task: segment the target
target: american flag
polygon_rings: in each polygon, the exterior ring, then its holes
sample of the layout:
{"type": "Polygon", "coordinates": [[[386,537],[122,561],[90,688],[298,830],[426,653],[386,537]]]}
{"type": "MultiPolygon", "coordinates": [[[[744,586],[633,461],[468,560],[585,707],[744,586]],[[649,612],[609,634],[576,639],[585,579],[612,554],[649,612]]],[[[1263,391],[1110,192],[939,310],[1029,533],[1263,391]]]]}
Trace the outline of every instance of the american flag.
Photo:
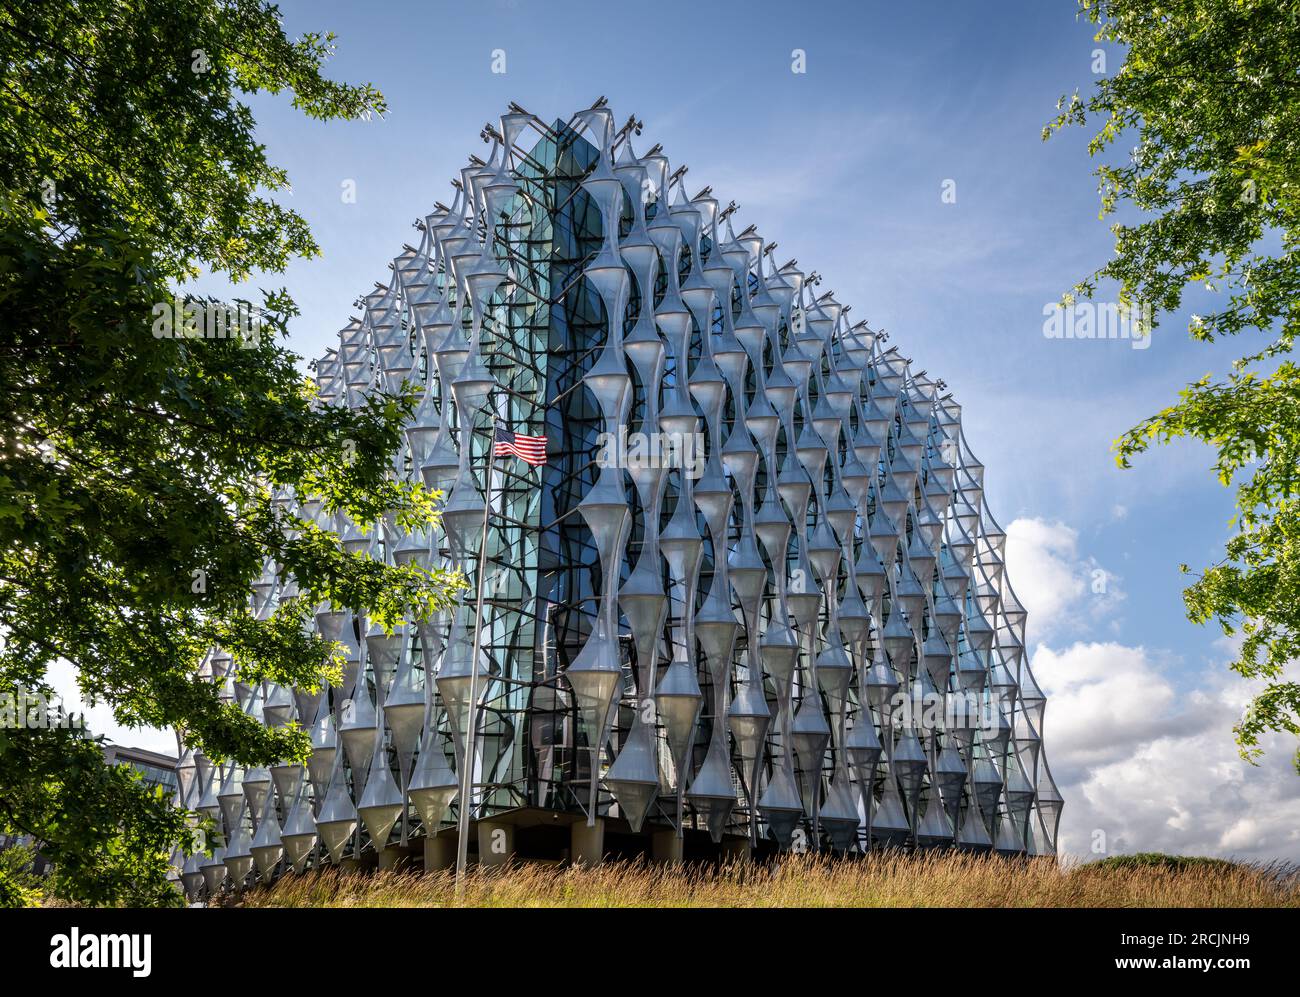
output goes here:
{"type": "Polygon", "coordinates": [[[499,427],[495,431],[493,456],[513,455],[533,466],[545,464],[547,460],[546,448],[547,440],[546,436],[531,436],[513,432],[499,427]]]}

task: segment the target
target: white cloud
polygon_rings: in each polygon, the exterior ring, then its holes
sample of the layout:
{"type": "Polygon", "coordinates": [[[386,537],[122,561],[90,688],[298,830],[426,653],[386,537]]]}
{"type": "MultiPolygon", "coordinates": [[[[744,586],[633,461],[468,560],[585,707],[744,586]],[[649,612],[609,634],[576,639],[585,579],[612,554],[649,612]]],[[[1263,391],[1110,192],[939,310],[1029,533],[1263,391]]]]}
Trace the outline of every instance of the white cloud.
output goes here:
{"type": "Polygon", "coordinates": [[[1218,664],[1194,674],[1182,688],[1170,679],[1175,672],[1147,649],[1111,643],[1076,643],[1059,651],[1041,644],[1034,652],[1031,667],[1048,697],[1044,731],[1045,751],[1066,803],[1062,820],[1060,852],[1091,857],[1096,831],[1104,832],[1107,854],[1151,850],[1175,853],[1300,860],[1300,780],[1290,763],[1296,740],[1276,735],[1264,740],[1265,755],[1260,766],[1252,766],[1238,757],[1231,730],[1250,696],[1250,686],[1218,664]]]}
{"type": "MultiPolygon", "coordinates": [[[[1102,624],[1124,597],[1116,576],[1079,552],[1079,533],[1063,523],[1037,518],[1018,518],[1007,529],[1006,567],[1011,583],[1027,611],[1033,673],[1048,697],[1043,735],[1047,758],[1065,801],[1059,845],[1062,853],[1094,858],[1093,844],[1102,840],[1107,854],[1145,850],[1300,861],[1300,780],[1291,765],[1296,740],[1278,735],[1264,739],[1265,757],[1258,767],[1241,760],[1231,730],[1251,697],[1251,687],[1218,662],[1200,670],[1148,647],[1084,640],[1053,646],[1043,640],[1075,638],[1102,624]]],[[[1221,642],[1217,649],[1226,655],[1234,650],[1221,642]]]]}
{"type": "Polygon", "coordinates": [[[1101,567],[1094,558],[1079,556],[1077,531],[1062,523],[1023,517],[1015,520],[1007,527],[1006,571],[1017,596],[1028,611],[1028,636],[1031,642],[1057,633],[1075,631],[1111,612],[1125,596],[1117,576],[1101,567]]]}

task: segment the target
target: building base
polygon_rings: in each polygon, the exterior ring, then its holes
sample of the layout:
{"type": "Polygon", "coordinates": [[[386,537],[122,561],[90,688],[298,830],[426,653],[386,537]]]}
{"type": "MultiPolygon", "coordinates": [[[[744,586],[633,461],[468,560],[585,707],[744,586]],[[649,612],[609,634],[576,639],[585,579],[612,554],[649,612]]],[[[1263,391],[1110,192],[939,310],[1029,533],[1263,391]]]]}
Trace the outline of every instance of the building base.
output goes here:
{"type": "Polygon", "coordinates": [[[378,870],[406,871],[416,864],[417,849],[413,846],[390,845],[381,851],[378,857],[378,870]]]}
{"type": "Polygon", "coordinates": [[[457,851],[457,836],[454,832],[442,831],[434,837],[425,837],[423,846],[424,868],[426,873],[455,868],[457,851]]]}
{"type": "Polygon", "coordinates": [[[685,849],[685,842],[683,837],[679,837],[676,830],[670,829],[653,832],[651,836],[651,854],[654,861],[658,863],[669,864],[678,864],[683,861],[685,849]]]}
{"type": "Polygon", "coordinates": [[[604,842],[605,822],[603,818],[598,818],[592,827],[583,822],[577,822],[570,825],[570,863],[593,867],[600,864],[604,861],[604,842]]]}
{"type": "Polygon", "coordinates": [[[477,823],[478,863],[485,866],[495,866],[507,864],[515,858],[515,824],[506,822],[484,820],[477,823]]]}

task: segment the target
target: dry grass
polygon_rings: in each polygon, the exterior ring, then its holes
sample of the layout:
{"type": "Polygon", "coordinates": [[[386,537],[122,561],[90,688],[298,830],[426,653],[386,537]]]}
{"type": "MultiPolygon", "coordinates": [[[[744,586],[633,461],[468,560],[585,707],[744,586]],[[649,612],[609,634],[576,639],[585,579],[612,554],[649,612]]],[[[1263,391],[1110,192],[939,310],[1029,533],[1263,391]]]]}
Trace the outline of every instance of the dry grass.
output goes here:
{"type": "Polygon", "coordinates": [[[1051,859],[1017,861],[953,853],[931,853],[918,856],[886,853],[859,860],[839,860],[810,856],[789,857],[777,863],[679,867],[633,863],[611,863],[592,869],[530,865],[471,871],[463,899],[456,899],[453,878],[446,871],[421,876],[413,873],[345,874],[330,870],[286,877],[271,888],[255,890],[242,897],[242,906],[261,907],[934,907],[1300,907],[1300,873],[1293,867],[1225,863],[1174,869],[1161,867],[1115,868],[1086,865],[1063,868],[1051,859]]]}

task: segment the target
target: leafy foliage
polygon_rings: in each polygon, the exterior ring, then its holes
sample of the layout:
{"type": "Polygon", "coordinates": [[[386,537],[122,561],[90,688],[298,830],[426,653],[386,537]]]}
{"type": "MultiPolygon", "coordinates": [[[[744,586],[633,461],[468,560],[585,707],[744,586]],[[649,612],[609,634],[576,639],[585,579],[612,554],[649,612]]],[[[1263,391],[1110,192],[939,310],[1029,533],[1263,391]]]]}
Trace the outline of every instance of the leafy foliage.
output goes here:
{"type": "MultiPolygon", "coordinates": [[[[244,714],[198,673],[202,657],[216,644],[232,653],[240,680],[317,688],[339,672],[334,650],[305,626],[318,603],[370,607],[381,625],[429,614],[453,600],[463,580],[440,570],[389,566],[341,548],[338,537],[287,511],[286,495],[310,496],[366,525],[390,514],[405,528],[434,522],[436,494],[396,479],[390,463],[415,394],[377,396],[360,409],[320,406],[282,341],[296,308],[283,289],[262,292],[260,335],[226,338],[155,338],[153,311],[203,270],[243,279],[319,252],[302,218],[270,199],[288,180],[256,141],[244,93],[289,91],[295,107],[319,119],[364,118],[386,110],[378,90],[330,81],[320,73],[333,36],[285,37],[276,8],[251,0],[26,0],[0,4],[0,301],[6,332],[0,359],[0,692],[45,689],[48,665],[61,658],[76,667],[83,694],[109,705],[124,726],[176,727],[212,757],[256,764],[306,756],[308,737],[296,723],[270,730],[244,714]],[[269,619],[255,618],[248,591],[269,560],[295,579],[300,590],[269,619]]],[[[97,743],[74,730],[0,729],[0,829],[32,834],[55,865],[59,895],[88,903],[153,903],[177,896],[165,884],[166,858],[182,834],[183,819],[158,797],[104,766],[97,743]]]]}
{"type": "Polygon", "coordinates": [[[1287,679],[1286,665],[1300,655],[1300,368],[1289,358],[1300,323],[1300,7],[1287,0],[1175,0],[1154,5],[1144,0],[1081,0],[1082,9],[1099,27],[1097,38],[1127,47],[1124,66],[1084,100],[1076,93],[1044,131],[1101,122],[1089,146],[1093,156],[1123,151],[1123,159],[1097,168],[1103,217],[1125,205],[1138,210],[1141,221],[1114,224],[1115,257],[1074,289],[1090,297],[1103,279],[1119,282],[1121,302],[1143,302],[1164,313],[1179,309],[1186,289],[1199,283],[1223,296],[1215,313],[1191,318],[1189,332],[1198,342],[1245,334],[1257,336],[1224,379],[1207,375],[1182,391],[1179,401],[1133,428],[1115,444],[1121,467],[1153,445],[1186,436],[1216,448],[1219,480],[1236,488],[1236,528],[1223,561],[1206,569],[1184,593],[1189,618],[1196,623],[1217,622],[1225,633],[1245,636],[1233,670],[1264,685],[1235,730],[1243,758],[1258,758],[1260,737],[1271,730],[1300,734],[1300,684],[1287,679]]]}
{"type": "Polygon", "coordinates": [[[35,863],[39,854],[33,844],[12,844],[0,850],[0,906],[30,906],[38,903],[44,893],[41,878],[35,871],[35,863]]]}
{"type": "Polygon", "coordinates": [[[1173,855],[1155,852],[1143,852],[1109,857],[1087,864],[1084,868],[1095,869],[1122,870],[1144,868],[1154,868],[1177,872],[1201,868],[1227,871],[1236,865],[1233,861],[1209,857],[1173,855]]]}

